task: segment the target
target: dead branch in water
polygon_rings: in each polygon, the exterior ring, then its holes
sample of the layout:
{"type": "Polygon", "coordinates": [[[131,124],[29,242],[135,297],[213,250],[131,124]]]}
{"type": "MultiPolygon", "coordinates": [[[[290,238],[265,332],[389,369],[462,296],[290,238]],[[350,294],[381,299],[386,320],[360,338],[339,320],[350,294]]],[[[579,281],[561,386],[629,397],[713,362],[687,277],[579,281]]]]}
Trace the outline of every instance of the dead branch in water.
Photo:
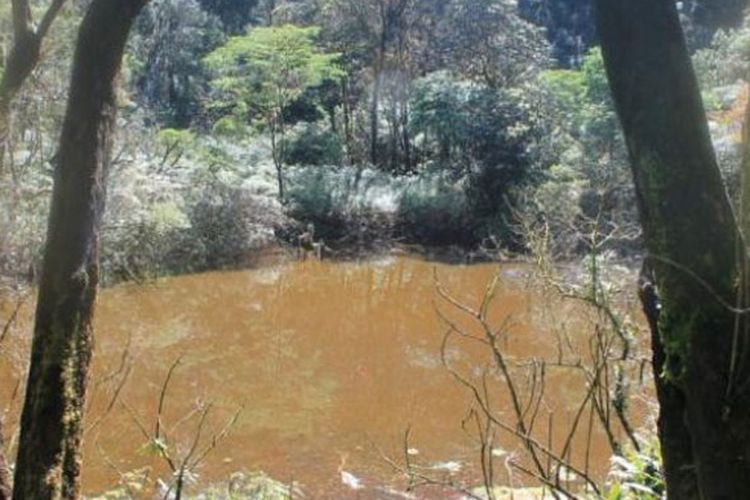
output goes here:
{"type": "Polygon", "coordinates": [[[172,497],[176,500],[180,500],[184,493],[186,483],[190,481],[197,469],[228,435],[239,419],[245,407],[241,405],[226,421],[220,429],[204,439],[205,431],[209,421],[209,416],[214,408],[214,401],[198,402],[194,407],[170,426],[166,426],[165,415],[166,404],[169,399],[169,390],[176,371],[182,362],[182,356],[171,363],[160,389],[156,414],[154,418],[153,432],[149,432],[147,427],[141,420],[133,408],[123,401],[119,401],[146,440],[146,445],[155,455],[163,460],[173,477],[167,482],[160,482],[162,486],[160,494],[165,500],[172,497]],[[186,453],[175,453],[178,444],[173,437],[176,430],[197,417],[196,426],[190,438],[186,453]]]}
{"type": "Polygon", "coordinates": [[[445,327],[441,348],[441,360],[448,373],[472,395],[476,405],[469,413],[475,435],[479,438],[480,460],[487,498],[493,498],[494,473],[491,448],[494,438],[493,427],[513,435],[522,446],[531,468],[516,459],[507,460],[506,465],[550,489],[553,496],[576,498],[578,489],[571,489],[569,477],[577,477],[588,490],[600,495],[601,487],[589,471],[592,435],[595,428],[603,431],[614,454],[621,453],[622,445],[616,435],[616,426],[623,431],[635,450],[640,447],[627,417],[627,384],[625,363],[633,360],[627,328],[614,309],[596,274],[591,278],[597,281],[588,295],[569,295],[564,298],[575,298],[592,307],[599,317],[589,341],[589,356],[573,355],[570,361],[567,353],[575,350],[571,340],[558,339],[558,352],[556,360],[535,359],[520,362],[507,356],[502,343],[510,335],[509,318],[505,317],[499,327],[493,327],[488,318],[488,312],[500,283],[499,272],[491,279],[477,309],[451,295],[435,274],[435,287],[440,300],[460,315],[465,315],[482,335],[477,335],[451,318],[439,307],[435,307],[445,327]],[[559,452],[553,448],[551,412],[546,446],[537,439],[535,429],[541,409],[545,406],[547,370],[551,368],[579,371],[586,383],[586,390],[572,415],[572,420],[562,438],[559,452]],[[483,369],[480,378],[463,374],[446,353],[452,340],[479,343],[487,347],[493,366],[483,369]],[[493,408],[488,376],[492,371],[500,383],[509,402],[510,417],[493,408]],[[586,445],[583,467],[577,466],[572,457],[573,439],[585,431],[586,445]]]}

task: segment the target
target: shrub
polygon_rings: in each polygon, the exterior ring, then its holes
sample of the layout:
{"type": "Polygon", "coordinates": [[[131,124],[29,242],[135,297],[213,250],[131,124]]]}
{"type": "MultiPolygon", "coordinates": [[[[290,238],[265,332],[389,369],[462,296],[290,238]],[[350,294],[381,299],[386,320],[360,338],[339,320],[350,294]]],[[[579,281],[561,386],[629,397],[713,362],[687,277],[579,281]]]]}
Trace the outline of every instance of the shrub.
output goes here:
{"type": "Polygon", "coordinates": [[[659,500],[666,497],[666,487],[663,474],[661,454],[658,441],[654,438],[645,444],[645,448],[638,452],[631,450],[627,451],[624,456],[616,456],[612,458],[612,465],[609,475],[611,485],[605,497],[608,500],[630,499],[635,500],[659,500]]]}
{"type": "Polygon", "coordinates": [[[190,229],[185,235],[184,245],[176,248],[171,260],[175,262],[194,262],[195,270],[218,269],[237,266],[245,263],[252,252],[271,243],[274,238],[274,228],[283,224],[283,216],[277,202],[267,197],[254,195],[243,189],[218,185],[201,194],[189,210],[190,229]]]}
{"type": "Polygon", "coordinates": [[[410,241],[431,245],[461,244],[468,246],[475,244],[474,224],[467,199],[461,187],[441,179],[421,178],[406,188],[400,199],[397,229],[398,234],[410,241]]]}
{"type": "Polygon", "coordinates": [[[309,165],[313,166],[334,165],[341,165],[343,160],[343,144],[339,135],[332,131],[326,129],[315,123],[306,123],[301,125],[287,141],[284,148],[283,163],[290,165],[309,165]]]}
{"type": "Polygon", "coordinates": [[[290,172],[289,191],[289,214],[295,219],[304,223],[311,223],[315,226],[316,235],[327,240],[335,240],[345,238],[350,231],[356,209],[354,205],[355,173],[349,169],[335,172],[319,167],[303,167],[290,172]]]}
{"type": "Polygon", "coordinates": [[[142,280],[169,272],[174,265],[168,257],[181,242],[181,235],[189,226],[189,222],[181,207],[172,200],[157,203],[118,223],[106,225],[103,233],[102,256],[104,283],[111,283],[124,280],[142,280]]]}

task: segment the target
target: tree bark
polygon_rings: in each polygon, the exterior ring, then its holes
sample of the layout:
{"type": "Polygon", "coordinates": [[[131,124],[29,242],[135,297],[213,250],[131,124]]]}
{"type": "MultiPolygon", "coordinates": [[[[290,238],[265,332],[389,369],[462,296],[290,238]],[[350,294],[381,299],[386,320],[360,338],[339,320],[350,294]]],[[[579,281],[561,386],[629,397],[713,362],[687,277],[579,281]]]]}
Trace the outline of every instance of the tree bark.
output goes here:
{"type": "Polygon", "coordinates": [[[82,423],[89,368],[93,348],[92,319],[98,281],[98,238],[105,197],[105,184],[111,149],[112,134],[117,108],[115,86],[128,33],[132,22],[147,0],[94,0],[90,5],[80,27],[74,60],[68,103],[56,162],[53,195],[37,305],[29,375],[21,421],[21,430],[15,476],[13,498],[42,500],[79,497],[80,489],[82,423]]]}
{"type": "MultiPolygon", "coordinates": [[[[740,176],[741,180],[740,205],[740,225],[746,242],[750,235],[750,89],[749,87],[742,132],[743,138],[743,152],[740,176]]],[[[750,84],[750,74],[747,82],[750,84]]]]}
{"type": "Polygon", "coordinates": [[[13,99],[39,62],[41,44],[53,22],[64,4],[65,0],[53,0],[42,18],[38,28],[34,29],[31,10],[28,0],[12,0],[12,11],[14,38],[13,45],[8,56],[0,85],[0,144],[5,145],[9,128],[10,108],[13,99]]]}
{"type": "Polygon", "coordinates": [[[383,73],[384,69],[390,29],[388,12],[389,6],[386,0],[380,0],[378,4],[380,27],[378,35],[378,42],[377,53],[373,70],[373,75],[374,79],[373,84],[372,98],[370,108],[370,161],[373,166],[377,166],[379,162],[379,110],[383,73]]]}
{"type": "Polygon", "coordinates": [[[3,433],[3,422],[0,418],[0,500],[10,500],[11,496],[10,471],[6,457],[4,434],[3,433]]]}
{"type": "Polygon", "coordinates": [[[377,166],[379,162],[379,105],[382,81],[382,69],[384,56],[379,55],[374,71],[374,77],[372,99],[370,107],[370,138],[371,142],[370,155],[370,161],[373,166],[377,166]]]}
{"type": "Polygon", "coordinates": [[[347,165],[354,165],[354,144],[351,121],[351,108],[349,87],[350,85],[348,78],[344,77],[341,81],[344,130],[346,149],[347,165]]]}
{"type": "Polygon", "coordinates": [[[272,158],[276,172],[279,201],[281,205],[285,205],[286,201],[285,185],[283,175],[283,145],[284,141],[283,124],[283,117],[279,111],[278,116],[274,116],[271,120],[271,127],[270,131],[272,158]],[[277,128],[280,133],[280,141],[277,137],[277,128]]]}
{"type": "Polygon", "coordinates": [[[677,498],[737,499],[750,497],[750,415],[747,314],[737,314],[747,303],[746,257],[743,241],[719,173],[700,94],[673,0],[596,0],[596,15],[608,77],[629,152],[646,247],[660,301],[655,356],[663,345],[663,371],[657,374],[660,386],[674,392],[674,399],[659,391],[663,430],[661,436],[668,486],[677,498]],[[687,470],[695,471],[697,491],[680,491],[687,470]],[[673,431],[679,450],[664,433],[673,431]],[[689,430],[690,448],[683,442],[685,430],[689,430]],[[685,427],[673,427],[682,419],[685,427]]]}
{"type": "Polygon", "coordinates": [[[667,480],[667,497],[671,499],[687,499],[697,497],[698,492],[697,477],[692,466],[693,456],[690,432],[686,425],[684,417],[685,407],[685,395],[682,389],[664,379],[663,375],[666,364],[666,355],[662,340],[659,334],[660,303],[650,266],[646,263],[641,273],[639,295],[651,334],[652,354],[652,366],[657,396],[660,406],[657,422],[657,428],[662,450],[663,469],[667,480]]]}

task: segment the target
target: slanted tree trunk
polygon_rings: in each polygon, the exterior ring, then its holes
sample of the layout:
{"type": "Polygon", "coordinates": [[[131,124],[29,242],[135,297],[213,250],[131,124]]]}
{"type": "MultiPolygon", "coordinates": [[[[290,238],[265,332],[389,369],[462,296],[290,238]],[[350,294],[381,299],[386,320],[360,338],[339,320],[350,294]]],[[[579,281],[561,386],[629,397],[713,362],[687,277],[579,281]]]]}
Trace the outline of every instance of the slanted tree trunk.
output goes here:
{"type": "Polygon", "coordinates": [[[82,422],[92,347],[92,318],[98,280],[98,238],[105,197],[105,184],[111,148],[112,134],[117,108],[115,86],[128,33],[134,19],[147,0],[93,0],[81,24],[75,53],[69,98],[56,162],[53,195],[37,305],[29,375],[23,412],[13,494],[16,500],[30,499],[41,500],[78,497],[80,492],[82,422]]]}
{"type": "Polygon", "coordinates": [[[42,42],[66,0],[52,0],[38,27],[34,28],[31,10],[28,0],[12,0],[12,16],[14,37],[13,44],[5,64],[4,72],[0,81],[0,167],[2,162],[9,132],[10,124],[10,108],[13,99],[39,62],[42,42]]]}
{"type": "Polygon", "coordinates": [[[719,173],[700,94],[673,0],[596,0],[598,26],[608,77],[628,147],[647,252],[647,262],[653,270],[654,284],[660,306],[655,323],[655,364],[660,407],[659,430],[670,498],[740,499],[750,497],[750,386],[747,326],[747,314],[736,313],[747,305],[746,256],[743,241],[719,173]]]}

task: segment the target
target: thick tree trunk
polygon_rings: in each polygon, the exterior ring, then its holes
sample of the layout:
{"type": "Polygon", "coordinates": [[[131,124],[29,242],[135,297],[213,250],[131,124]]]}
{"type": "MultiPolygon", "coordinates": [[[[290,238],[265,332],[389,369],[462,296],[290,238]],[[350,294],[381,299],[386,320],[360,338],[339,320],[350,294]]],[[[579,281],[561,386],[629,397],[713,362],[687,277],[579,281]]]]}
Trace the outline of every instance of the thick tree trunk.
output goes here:
{"type": "Polygon", "coordinates": [[[98,280],[98,236],[105,196],[104,191],[117,105],[115,87],[127,36],[134,18],[147,0],[93,0],[81,24],[74,61],[69,98],[57,159],[52,203],[37,306],[29,376],[21,422],[21,431],[14,483],[14,499],[39,499],[78,498],[80,485],[82,422],[89,367],[93,344],[91,324],[98,280]]]}
{"type": "Polygon", "coordinates": [[[661,434],[670,490],[679,498],[738,499],[750,497],[750,405],[748,366],[747,314],[738,315],[734,308],[746,304],[746,257],[743,243],[717,166],[699,90],[673,0],[596,0],[598,26],[609,80],[629,150],[648,255],[660,301],[656,355],[661,344],[664,349],[659,393],[664,430],[661,434]],[[698,491],[682,493],[680,483],[685,479],[684,470],[695,470],[698,491]],[[689,428],[691,457],[685,457],[686,443],[679,443],[679,451],[664,432],[672,432],[678,442],[683,439],[685,430],[689,428]],[[687,427],[673,428],[680,419],[684,419],[687,427]],[[664,387],[675,397],[665,396],[664,387]]]}

